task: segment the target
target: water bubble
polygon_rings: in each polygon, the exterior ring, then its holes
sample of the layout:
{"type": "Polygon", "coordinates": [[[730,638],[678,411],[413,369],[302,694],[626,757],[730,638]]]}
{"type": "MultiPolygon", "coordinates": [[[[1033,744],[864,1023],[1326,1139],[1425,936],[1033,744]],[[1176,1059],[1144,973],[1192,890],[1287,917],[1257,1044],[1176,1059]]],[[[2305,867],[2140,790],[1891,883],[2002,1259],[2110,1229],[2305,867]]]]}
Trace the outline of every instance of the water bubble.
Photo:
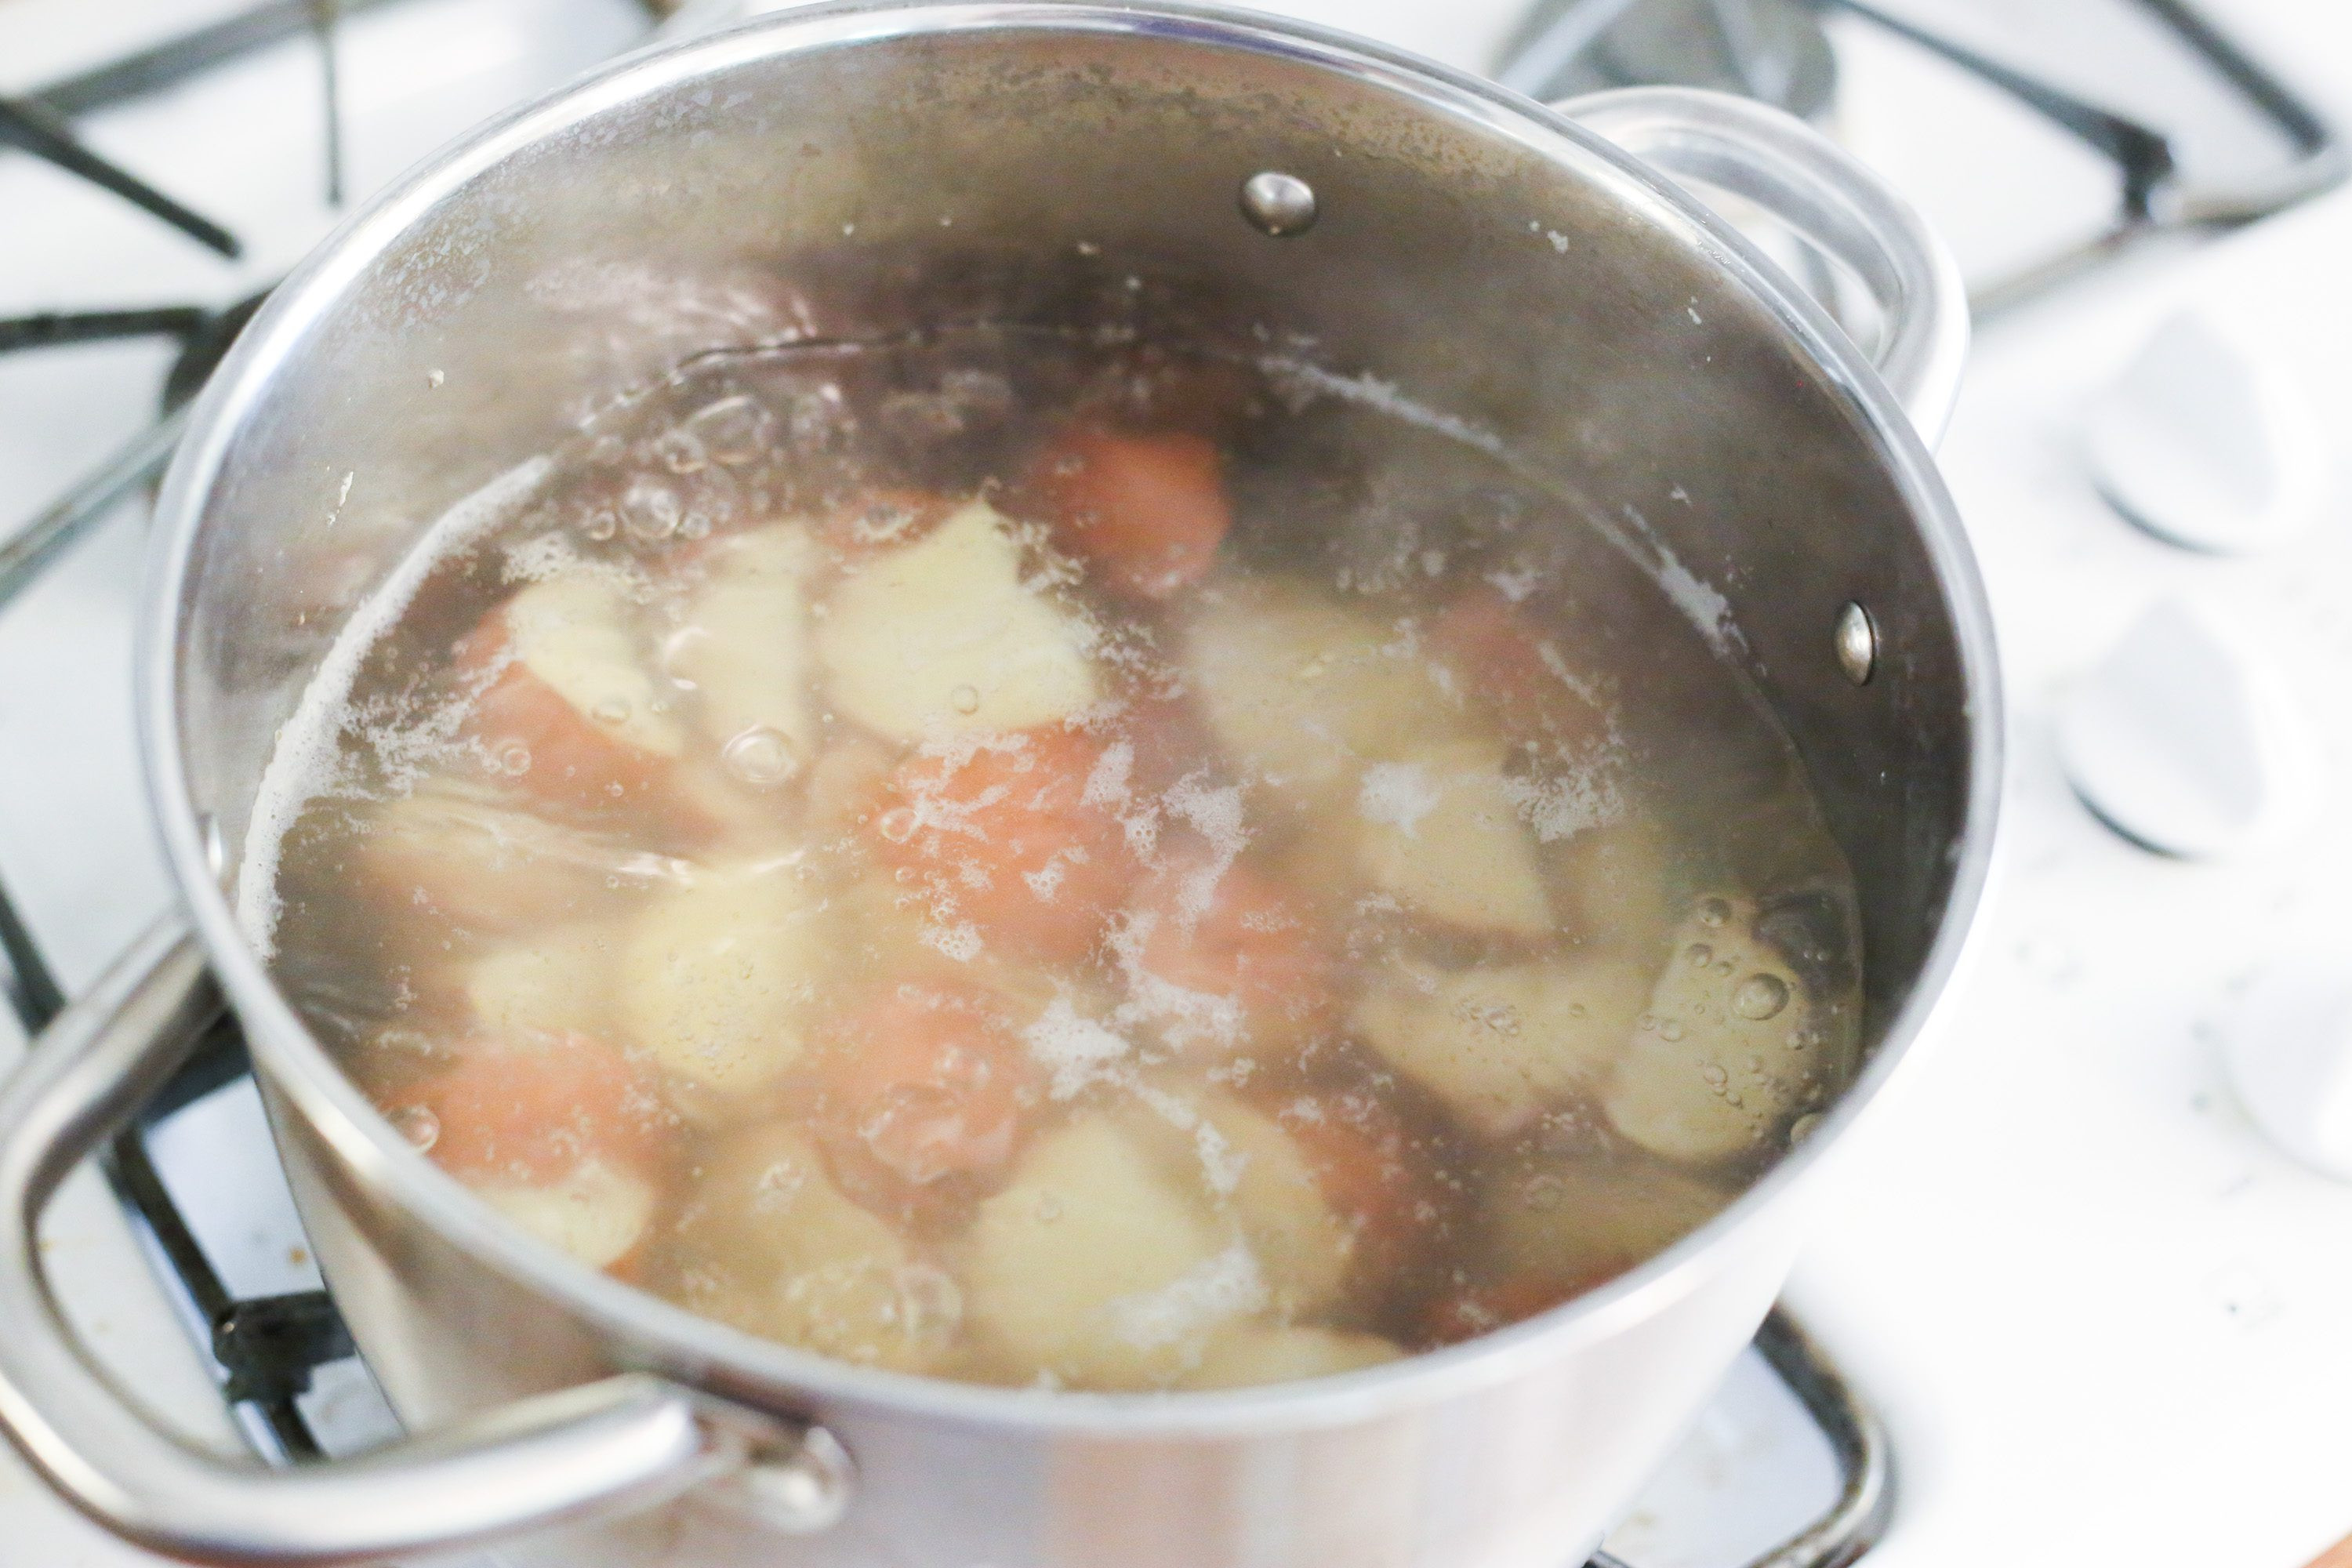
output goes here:
{"type": "Polygon", "coordinates": [[[1064,1211],[1062,1203],[1056,1194],[1049,1191],[1041,1193],[1035,1202],[1034,1212],[1035,1219],[1042,1224],[1053,1224],[1062,1216],[1064,1211]]]}
{"type": "Polygon", "coordinates": [[[1687,949],[1686,955],[1688,961],[1694,967],[1704,968],[1713,962],[1713,949],[1706,943],[1694,943],[1687,949]]]}
{"type": "Polygon", "coordinates": [[[1638,1027],[1644,1032],[1656,1032],[1659,1021],[1654,1014],[1644,1013],[1638,1018],[1638,1027]]]}
{"type": "Polygon", "coordinates": [[[1819,1128],[1823,1117],[1821,1112],[1810,1112],[1800,1116],[1790,1124],[1788,1134],[1788,1142],[1792,1148],[1807,1139],[1819,1128]]]}
{"type": "Polygon", "coordinates": [[[1685,1038],[1685,1027],[1677,1021],[1668,1019],[1661,1024],[1658,1031],[1663,1038],[1670,1042],[1677,1042],[1685,1038]]]}
{"type": "Polygon", "coordinates": [[[1710,928],[1722,928],[1731,919],[1732,910],[1727,900],[1711,897],[1701,901],[1697,908],[1698,919],[1702,924],[1710,928]]]}
{"type": "Polygon", "coordinates": [[[739,395],[710,404],[689,417],[685,426],[713,461],[730,466],[747,464],[764,455],[773,444],[772,420],[767,410],[749,395],[739,395]]]}
{"type": "Polygon", "coordinates": [[[529,748],[520,742],[511,742],[499,749],[497,754],[497,765],[499,771],[509,776],[519,777],[528,772],[532,760],[529,748]]]}
{"type": "Polygon", "coordinates": [[[1731,999],[1732,1008],[1740,1017],[1754,1021],[1769,1019],[1782,1011],[1789,1002],[1790,991],[1785,982],[1769,973],[1757,973],[1741,981],[1731,999]]]}
{"type": "Polygon", "coordinates": [[[709,517],[699,510],[688,512],[679,524],[677,536],[688,541],[698,541],[708,537],[712,531],[713,525],[709,517]]]}
{"type": "Polygon", "coordinates": [[[898,806],[884,813],[877,823],[877,829],[885,838],[893,843],[904,843],[912,836],[918,824],[917,814],[910,806],[898,806]]]}
{"type": "Polygon", "coordinates": [[[1709,1062],[1702,1068],[1701,1076],[1711,1088],[1721,1089],[1728,1084],[1728,1073],[1722,1066],[1709,1062]]]}
{"type": "Polygon", "coordinates": [[[391,1113],[390,1120],[396,1131],[415,1148],[421,1152],[430,1151],[437,1142],[441,1130],[437,1116],[429,1108],[420,1105],[406,1107],[391,1113]]]}
{"type": "Polygon", "coordinates": [[[596,701],[592,708],[591,715],[596,721],[610,726],[618,726],[626,722],[632,712],[631,704],[620,696],[609,696],[596,701]]]}
{"type": "Polygon", "coordinates": [[[1714,965],[1714,972],[1717,975],[1728,977],[1734,972],[1735,966],[1731,960],[1724,959],[1714,965]]]}
{"type": "Polygon", "coordinates": [[[961,683],[950,691],[950,703],[959,713],[969,715],[976,712],[981,705],[981,695],[975,686],[961,683]]]}
{"type": "Polygon", "coordinates": [[[1549,1212],[1558,1209],[1568,1196],[1567,1184],[1560,1178],[1551,1174],[1541,1174],[1529,1179],[1522,1191],[1526,1206],[1539,1212],[1549,1212]]]}
{"type": "Polygon", "coordinates": [[[771,788],[787,782],[799,772],[803,762],[793,742],[781,731],[766,726],[754,726],[738,734],[727,742],[721,752],[722,764],[738,781],[758,788],[771,788]]]}
{"type": "Polygon", "coordinates": [[[630,486],[617,507],[622,525],[633,539],[652,543],[670,538],[677,531],[683,513],[677,496],[669,487],[649,479],[640,479],[630,486]]]}
{"type": "Polygon", "coordinates": [[[670,472],[683,476],[696,474],[709,467],[709,457],[701,441],[690,431],[681,428],[664,433],[654,444],[655,455],[670,472]]]}
{"type": "Polygon", "coordinates": [[[618,531],[619,521],[616,513],[609,508],[598,508],[588,513],[583,523],[583,532],[593,542],[602,542],[613,539],[618,531]]]}

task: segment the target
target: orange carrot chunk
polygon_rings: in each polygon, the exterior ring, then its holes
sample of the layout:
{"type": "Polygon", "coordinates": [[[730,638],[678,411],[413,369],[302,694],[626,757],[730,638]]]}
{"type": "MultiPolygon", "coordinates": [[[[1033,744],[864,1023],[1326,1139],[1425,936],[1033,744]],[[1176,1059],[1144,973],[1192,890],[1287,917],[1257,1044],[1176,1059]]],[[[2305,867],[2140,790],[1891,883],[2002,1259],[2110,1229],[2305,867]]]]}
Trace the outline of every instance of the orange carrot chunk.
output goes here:
{"type": "Polygon", "coordinates": [[[1334,966],[1319,926],[1303,901],[1246,862],[1235,862],[1216,874],[1213,865],[1178,861],[1149,884],[1139,906],[1146,931],[1135,962],[1150,975],[1181,989],[1231,998],[1240,1008],[1244,1049],[1266,1050],[1302,1043],[1328,1027],[1338,1011],[1334,966]]]}
{"type": "Polygon", "coordinates": [[[1215,445],[1201,436],[1178,431],[1135,435],[1084,425],[1066,432],[1039,457],[1028,486],[1061,548],[1088,563],[1097,581],[1125,598],[1162,600],[1207,575],[1233,519],[1215,445]]]}
{"type": "Polygon", "coordinates": [[[1026,1112],[1037,1100],[1037,1074],[1020,1040],[977,986],[904,984],[821,1030],[814,1067],[824,1109],[819,1131],[828,1144],[871,1156],[906,1183],[921,1187],[952,1175],[992,1175],[1008,1169],[1019,1148],[1026,1112]]]}
{"type": "Polygon", "coordinates": [[[1047,727],[917,754],[887,776],[868,822],[881,859],[921,886],[938,927],[950,931],[968,925],[980,942],[1045,962],[1071,962],[1082,957],[1100,941],[1139,870],[1109,802],[1087,799],[1088,784],[1103,759],[1103,747],[1081,734],[1047,727]]]}

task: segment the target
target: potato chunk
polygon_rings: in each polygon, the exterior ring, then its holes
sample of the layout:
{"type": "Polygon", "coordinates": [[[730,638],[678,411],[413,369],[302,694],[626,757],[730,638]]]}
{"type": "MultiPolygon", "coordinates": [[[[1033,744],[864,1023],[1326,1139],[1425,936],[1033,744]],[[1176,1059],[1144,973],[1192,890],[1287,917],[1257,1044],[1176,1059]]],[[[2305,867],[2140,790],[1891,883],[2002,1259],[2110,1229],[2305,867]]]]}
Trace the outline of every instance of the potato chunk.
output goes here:
{"type": "Polygon", "coordinates": [[[1244,772],[1301,805],[1350,810],[1363,765],[1475,731],[1402,634],[1354,608],[1325,599],[1303,585],[1276,580],[1243,580],[1219,586],[1203,598],[1186,634],[1185,658],[1197,695],[1218,737],[1244,772]]]}
{"type": "Polygon", "coordinates": [[[640,1173],[591,1158],[551,1182],[538,1184],[488,1181],[469,1182],[475,1192],[517,1226],[595,1268],[607,1268],[635,1249],[654,1215],[656,1199],[653,1188],[640,1173]]]}
{"type": "Polygon", "coordinates": [[[594,1035],[606,1027],[611,999],[611,973],[621,944],[617,931],[605,921],[587,921],[546,932],[537,937],[492,949],[466,967],[464,984],[467,1001],[475,1021],[484,1029],[503,1036],[594,1035]]]}
{"type": "Polygon", "coordinates": [[[814,665],[808,622],[808,587],[819,553],[804,526],[782,523],[723,541],[712,548],[707,579],[687,605],[685,626],[668,643],[666,662],[670,674],[695,685],[700,724],[710,744],[722,750],[755,731],[773,737],[742,742],[765,748],[748,760],[761,784],[779,783],[807,766],[820,741],[812,689],[814,665]]]}
{"type": "Polygon", "coordinates": [[[1326,1376],[1370,1368],[1402,1359],[1404,1352],[1394,1343],[1380,1336],[1318,1327],[1244,1324],[1212,1340],[1198,1365],[1182,1379],[1182,1387],[1198,1390],[1227,1389],[1326,1376]]]}
{"type": "Polygon", "coordinates": [[[939,731],[1013,731],[1056,722],[1091,705],[1101,695],[1090,656],[1097,634],[1085,619],[1042,587],[1023,581],[1021,547],[1003,518],[982,501],[967,504],[917,542],[875,557],[835,590],[817,626],[816,647],[833,700],[850,718],[884,735],[908,741],[939,731]]]}
{"type": "Polygon", "coordinates": [[[1330,1304],[1339,1292],[1354,1247],[1354,1237],[1326,1197],[1320,1179],[1296,1139],[1274,1120],[1227,1095],[1211,1093],[1194,1106],[1174,1103],[1177,1117],[1160,1116],[1173,1172],[1190,1189],[1205,1191],[1220,1213],[1236,1223],[1262,1268],[1273,1309],[1285,1316],[1309,1314],[1330,1304]],[[1186,1111],[1198,1121],[1181,1126],[1186,1111]]]}
{"type": "Polygon", "coordinates": [[[1514,1131],[1575,1089],[1598,1086],[1628,1043],[1647,996],[1651,978],[1643,967],[1612,952],[1597,951],[1552,961],[1451,972],[1407,962],[1381,975],[1358,1002],[1353,1017],[1356,1031],[1393,1067],[1436,1094],[1473,1126],[1494,1134],[1514,1131]]]}
{"type": "Polygon", "coordinates": [[[720,1142],[702,1167],[694,1194],[679,1215],[672,1247],[689,1305],[734,1327],[845,1360],[911,1371],[926,1370],[943,1355],[961,1321],[961,1299],[945,1273],[911,1257],[907,1245],[888,1225],[845,1196],[833,1182],[814,1144],[790,1124],[771,1123],[738,1131],[720,1142]]]}
{"type": "Polygon", "coordinates": [[[1800,978],[1782,957],[1753,934],[1758,910],[1751,900],[1712,897],[1701,900],[1676,931],[1671,955],[1649,1001],[1646,1026],[1636,1031],[1609,1085],[1603,1104],[1614,1126],[1628,1138],[1664,1157],[1694,1163],[1718,1163],[1748,1152],[1779,1134],[1822,1057],[1813,1016],[1815,1009],[1800,978]]]}
{"type": "Polygon", "coordinates": [[[1555,921],[1535,858],[1534,846],[1511,797],[1495,748],[1476,741],[1457,741],[1399,750],[1394,761],[1373,763],[1361,773],[1356,811],[1359,862],[1369,880],[1423,914],[1471,931],[1536,940],[1551,934],[1555,921]]]}
{"type": "Polygon", "coordinates": [[[507,645],[517,665],[614,742],[659,757],[676,757],[685,746],[683,724],[658,699],[664,694],[643,658],[631,623],[633,612],[620,585],[603,574],[576,571],[526,585],[500,610],[507,645]]]}
{"type": "Polygon", "coordinates": [[[1212,1331],[1264,1305],[1266,1290],[1253,1257],[1171,1173],[1143,1134],[1102,1113],[1082,1116],[1033,1143],[1008,1186],[982,1204],[968,1239],[965,1287],[972,1322],[994,1344],[1010,1375],[1055,1379],[1103,1389],[1164,1386],[1196,1360],[1212,1331]]]}
{"type": "Polygon", "coordinates": [[[667,1071],[711,1094],[729,1099],[753,1096],[772,1085],[803,1053],[806,1006],[823,967],[824,939],[809,891],[788,867],[751,865],[702,869],[685,886],[659,896],[639,918],[617,960],[620,1011],[631,1039],[667,1071]]]}

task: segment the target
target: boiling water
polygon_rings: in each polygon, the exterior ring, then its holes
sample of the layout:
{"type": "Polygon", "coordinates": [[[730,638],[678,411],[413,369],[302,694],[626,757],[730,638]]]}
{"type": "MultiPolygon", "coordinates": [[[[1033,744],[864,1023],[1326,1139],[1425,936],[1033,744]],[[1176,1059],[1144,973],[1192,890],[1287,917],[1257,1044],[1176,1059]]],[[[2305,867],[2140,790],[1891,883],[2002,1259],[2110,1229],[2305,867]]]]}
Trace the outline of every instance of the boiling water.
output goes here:
{"type": "Polygon", "coordinates": [[[1736,669],[1719,602],[1656,550],[1515,469],[1489,439],[1376,385],[1244,354],[1172,355],[1039,331],[969,330],[890,342],[706,353],[446,520],[328,662],[273,766],[240,908],[290,998],[411,1143],[543,1241],[729,1325],[860,1363],[1002,1384],[1096,1388],[1204,1388],[1349,1371],[1485,1331],[1573,1298],[1686,1234],[1776,1160],[1853,1071],[1860,980],[1850,882],[1789,748],[1736,669]]]}

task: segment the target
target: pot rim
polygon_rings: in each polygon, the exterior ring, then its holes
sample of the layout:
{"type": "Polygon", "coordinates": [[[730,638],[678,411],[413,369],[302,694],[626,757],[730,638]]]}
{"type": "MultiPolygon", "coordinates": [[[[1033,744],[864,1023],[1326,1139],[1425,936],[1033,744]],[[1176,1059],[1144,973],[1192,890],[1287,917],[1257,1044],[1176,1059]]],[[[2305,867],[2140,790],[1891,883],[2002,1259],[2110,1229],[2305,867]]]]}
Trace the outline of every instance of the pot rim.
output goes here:
{"type": "Polygon", "coordinates": [[[148,785],[168,859],[208,958],[271,1081],[362,1182],[393,1195],[444,1239],[499,1275],[559,1301],[613,1344],[618,1359],[785,1406],[860,1405],[953,1424],[1121,1436],[1215,1436],[1345,1424],[1504,1382],[1649,1318],[1696,1288],[1739,1237],[1759,1230],[1898,1072],[1963,956],[1989,871],[2002,764],[2000,701],[1990,607],[1954,505],[1918,433],[1874,370],[1815,303],[1693,195],[1558,111],[1459,70],[1337,30],[1181,0],[1113,5],[1070,0],[832,0],[715,34],[636,51],[470,131],[405,174],[343,223],[277,289],[200,396],[160,491],[137,663],[141,739],[148,785]],[[308,1032],[245,940],[209,857],[185,773],[178,700],[180,613],[205,504],[229,448],[282,360],[392,242],[467,182],[604,111],[718,70],[775,57],[923,36],[1012,30],[1163,37],[1303,61],[1512,138],[1598,182],[1731,275],[1847,401],[1905,500],[1953,618],[1964,684],[1969,788],[1939,924],[1910,989],[1864,1068],[1814,1132],[1705,1225],[1626,1274],[1549,1311],[1458,1345],[1414,1354],[1387,1366],[1297,1383],[1177,1395],[1005,1389],[851,1365],[735,1331],[594,1271],[499,1221],[488,1205],[406,1143],[308,1032]]]}

